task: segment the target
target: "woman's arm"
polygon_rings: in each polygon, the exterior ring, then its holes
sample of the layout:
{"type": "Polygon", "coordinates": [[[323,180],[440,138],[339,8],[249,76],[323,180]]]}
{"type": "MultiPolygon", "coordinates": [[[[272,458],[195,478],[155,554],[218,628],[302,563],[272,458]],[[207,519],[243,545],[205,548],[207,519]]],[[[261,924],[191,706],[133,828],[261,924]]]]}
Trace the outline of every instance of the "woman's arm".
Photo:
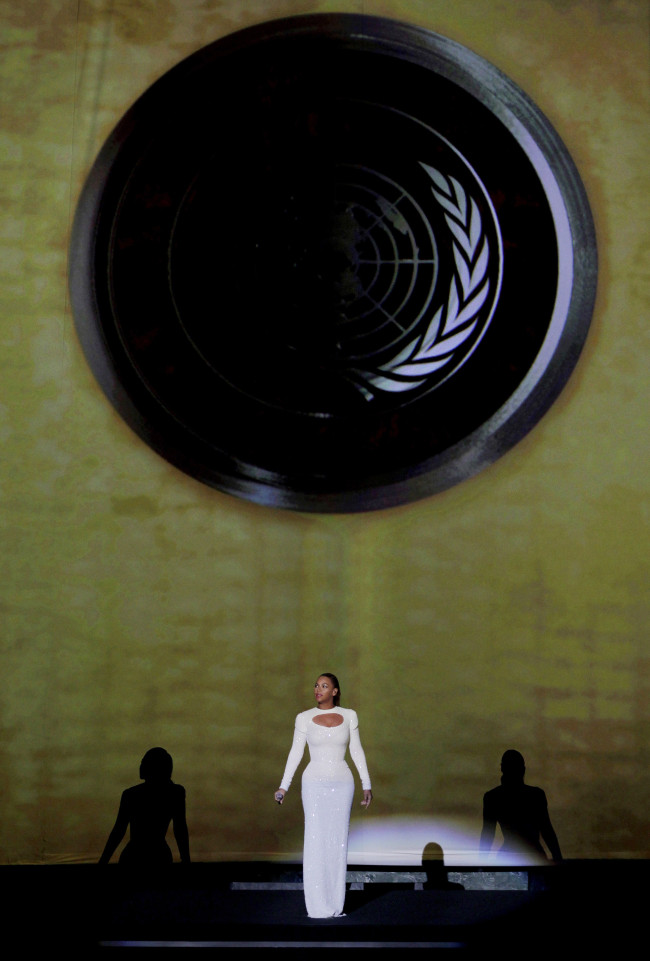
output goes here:
{"type": "Polygon", "coordinates": [[[274,795],[274,799],[280,804],[283,802],[284,796],[288,790],[296,770],[303,756],[306,739],[306,730],[304,727],[299,715],[296,719],[296,725],[294,731],[293,743],[289,753],[283,776],[279,787],[274,795]]]}
{"type": "Polygon", "coordinates": [[[480,853],[483,855],[489,854],[495,837],[497,821],[486,792],[484,796],[483,807],[483,825],[479,845],[480,853]]]}
{"type": "Polygon", "coordinates": [[[127,812],[127,806],[124,792],[121,799],[117,817],[114,826],[109,835],[106,845],[98,863],[103,864],[107,864],[124,837],[129,823],[129,816],[127,812]]]}
{"type": "Polygon", "coordinates": [[[551,823],[545,795],[544,796],[544,803],[540,818],[540,833],[551,854],[552,860],[557,862],[562,860],[562,856],[557,836],[551,823]]]}
{"type": "Polygon", "coordinates": [[[173,832],[178,846],[181,862],[190,864],[189,836],[186,819],[186,812],[185,789],[178,785],[178,797],[173,816],[173,832]]]}
{"type": "Polygon", "coordinates": [[[361,744],[358,726],[358,719],[356,714],[353,710],[350,725],[350,741],[349,746],[350,754],[359,774],[364,792],[364,798],[361,804],[368,807],[373,797],[371,787],[371,783],[366,761],[364,750],[361,744]]]}

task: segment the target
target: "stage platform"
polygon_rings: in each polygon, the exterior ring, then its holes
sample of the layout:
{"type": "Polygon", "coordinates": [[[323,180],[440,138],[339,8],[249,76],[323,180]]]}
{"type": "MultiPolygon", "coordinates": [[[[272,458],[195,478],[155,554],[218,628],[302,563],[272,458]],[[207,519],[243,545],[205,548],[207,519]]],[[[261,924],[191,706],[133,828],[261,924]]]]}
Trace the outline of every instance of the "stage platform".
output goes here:
{"type": "Polygon", "coordinates": [[[454,869],[430,879],[415,867],[349,866],[345,918],[312,920],[305,915],[300,865],[246,862],[177,864],[156,873],[129,874],[121,865],[52,865],[0,867],[7,936],[27,949],[59,949],[85,957],[112,950],[175,949],[179,951],[273,948],[291,951],[305,948],[485,950],[552,951],[568,948],[580,950],[608,947],[622,953],[640,933],[641,906],[645,901],[650,865],[647,861],[568,861],[560,865],[529,869],[454,869]]]}

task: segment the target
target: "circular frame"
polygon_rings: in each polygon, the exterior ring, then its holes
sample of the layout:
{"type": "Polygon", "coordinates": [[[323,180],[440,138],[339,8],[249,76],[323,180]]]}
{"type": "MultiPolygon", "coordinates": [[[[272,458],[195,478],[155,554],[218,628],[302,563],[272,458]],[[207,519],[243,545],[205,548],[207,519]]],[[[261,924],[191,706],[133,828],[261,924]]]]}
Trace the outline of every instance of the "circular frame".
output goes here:
{"type": "Polygon", "coordinates": [[[570,376],[587,335],[596,291],[597,259],[593,223],[584,187],[566,148],[544,115],[520,89],[492,65],[448,38],[383,17],[310,15],[269,22],[225,37],[196,52],[162,77],[127,112],[103,147],[88,177],[77,208],[70,249],[70,290],[76,326],[88,362],[111,403],[140,437],[172,464],[212,487],[262,504],[305,511],[354,512],[391,507],[439,492],[478,472],[516,444],[546,412],[570,376]],[[414,239],[424,205],[435,265],[408,271],[415,254],[386,256],[408,233],[411,251],[426,247],[414,239]],[[383,335],[410,297],[417,305],[396,334],[383,335]],[[399,184],[392,200],[375,186],[399,184]],[[389,214],[380,224],[372,205],[389,214]],[[360,334],[359,316],[372,317],[360,334]]]}

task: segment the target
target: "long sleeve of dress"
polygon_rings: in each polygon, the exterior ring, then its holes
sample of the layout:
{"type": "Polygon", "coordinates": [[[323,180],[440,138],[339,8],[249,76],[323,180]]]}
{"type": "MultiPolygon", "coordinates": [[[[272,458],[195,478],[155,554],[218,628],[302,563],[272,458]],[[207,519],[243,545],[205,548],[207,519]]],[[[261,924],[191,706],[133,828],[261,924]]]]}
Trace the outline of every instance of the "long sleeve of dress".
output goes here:
{"type": "Polygon", "coordinates": [[[300,714],[296,719],[293,742],[289,753],[282,780],[280,784],[281,789],[288,791],[295,772],[303,757],[307,733],[306,728],[300,714]]]}
{"type": "Polygon", "coordinates": [[[349,748],[350,754],[359,774],[362,784],[363,790],[371,790],[371,783],[364,751],[361,744],[358,726],[358,720],[356,712],[352,712],[350,724],[350,737],[349,748]]]}

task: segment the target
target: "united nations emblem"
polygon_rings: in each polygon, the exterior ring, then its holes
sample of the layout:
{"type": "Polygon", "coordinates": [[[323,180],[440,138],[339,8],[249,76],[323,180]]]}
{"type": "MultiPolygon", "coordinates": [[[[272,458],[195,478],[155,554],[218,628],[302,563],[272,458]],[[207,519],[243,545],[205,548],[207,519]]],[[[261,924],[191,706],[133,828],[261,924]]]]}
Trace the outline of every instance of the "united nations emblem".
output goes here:
{"type": "Polygon", "coordinates": [[[196,53],[158,81],[126,115],[100,154],[79,203],[72,241],[71,290],[79,338],[100,383],[124,418],[152,447],[184,471],[217,488],[268,505],[315,511],[358,511],[387,507],[435,493],[465,478],[506,451],[536,423],[564,386],[588,331],[596,285],[596,248],[588,201],[574,165],[554,129],[521,90],[484,60],[443,37],[393,21],[350,15],[316,15],[271,22],[224,38],[196,53]]]}

